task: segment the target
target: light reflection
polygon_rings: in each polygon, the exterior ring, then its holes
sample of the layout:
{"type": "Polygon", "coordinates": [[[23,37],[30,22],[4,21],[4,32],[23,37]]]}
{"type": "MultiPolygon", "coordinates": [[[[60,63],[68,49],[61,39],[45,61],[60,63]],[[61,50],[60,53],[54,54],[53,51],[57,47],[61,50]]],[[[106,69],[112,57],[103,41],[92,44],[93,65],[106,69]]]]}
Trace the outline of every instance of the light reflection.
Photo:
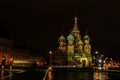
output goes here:
{"type": "Polygon", "coordinates": [[[4,66],[2,64],[1,76],[1,80],[4,80],[4,66]]]}
{"type": "Polygon", "coordinates": [[[53,80],[53,76],[52,67],[49,67],[48,70],[48,80],[53,80]]]}
{"type": "Polygon", "coordinates": [[[108,80],[109,79],[108,74],[108,72],[107,72],[98,71],[94,72],[93,76],[94,80],[108,80]]]}
{"type": "Polygon", "coordinates": [[[12,80],[12,65],[10,65],[9,77],[9,80],[12,80]]]}
{"type": "Polygon", "coordinates": [[[53,80],[53,73],[54,72],[50,71],[48,73],[48,80],[53,80]]]}

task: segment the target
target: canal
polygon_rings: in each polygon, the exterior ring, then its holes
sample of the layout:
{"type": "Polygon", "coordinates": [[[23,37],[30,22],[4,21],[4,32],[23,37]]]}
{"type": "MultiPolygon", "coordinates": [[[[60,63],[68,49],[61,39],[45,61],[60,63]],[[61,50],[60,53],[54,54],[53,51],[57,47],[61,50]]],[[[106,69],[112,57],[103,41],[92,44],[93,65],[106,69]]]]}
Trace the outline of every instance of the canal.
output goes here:
{"type": "Polygon", "coordinates": [[[107,71],[102,71],[87,69],[80,69],[68,68],[70,69],[64,68],[57,68],[53,69],[55,68],[51,69],[40,68],[28,69],[19,69],[21,68],[17,69],[19,68],[15,69],[11,68],[12,69],[3,69],[5,70],[0,69],[1,73],[0,72],[1,78],[0,80],[119,80],[120,78],[120,72],[119,70],[107,71]]]}

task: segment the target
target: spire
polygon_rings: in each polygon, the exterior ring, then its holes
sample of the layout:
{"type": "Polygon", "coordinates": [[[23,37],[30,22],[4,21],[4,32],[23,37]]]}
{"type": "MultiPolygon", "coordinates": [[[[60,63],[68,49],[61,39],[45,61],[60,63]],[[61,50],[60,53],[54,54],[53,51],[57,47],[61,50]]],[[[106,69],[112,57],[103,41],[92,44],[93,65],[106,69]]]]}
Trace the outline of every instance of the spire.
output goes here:
{"type": "Polygon", "coordinates": [[[87,30],[86,28],[86,33],[84,37],[84,39],[86,39],[90,40],[90,36],[89,38],[87,30]]]}
{"type": "Polygon", "coordinates": [[[70,29],[70,35],[72,32],[71,27],[70,29]]]}
{"type": "Polygon", "coordinates": [[[74,22],[74,26],[72,32],[72,33],[77,32],[79,33],[80,32],[78,28],[77,21],[77,17],[75,15],[74,22]]]}
{"type": "Polygon", "coordinates": [[[74,37],[71,33],[67,36],[67,40],[75,41],[74,40],[76,39],[74,37]]]}
{"type": "Polygon", "coordinates": [[[87,29],[86,27],[86,36],[88,34],[87,29]]]}
{"type": "Polygon", "coordinates": [[[75,22],[73,23],[77,24],[77,17],[75,17],[75,22]]]}

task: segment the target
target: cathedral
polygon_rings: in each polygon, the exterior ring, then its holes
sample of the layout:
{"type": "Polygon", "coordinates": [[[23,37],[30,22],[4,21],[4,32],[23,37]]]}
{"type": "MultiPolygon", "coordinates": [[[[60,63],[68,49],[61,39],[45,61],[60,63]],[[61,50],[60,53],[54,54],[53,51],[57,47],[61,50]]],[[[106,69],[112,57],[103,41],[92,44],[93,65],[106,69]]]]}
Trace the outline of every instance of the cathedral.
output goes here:
{"type": "Polygon", "coordinates": [[[81,34],[79,30],[77,22],[78,22],[76,15],[74,18],[74,24],[73,28],[70,32],[68,36],[65,37],[64,35],[61,35],[58,40],[59,45],[58,48],[59,50],[64,51],[66,52],[67,58],[66,56],[67,61],[67,65],[76,65],[80,67],[87,67],[91,65],[92,61],[91,50],[91,46],[89,42],[90,42],[90,38],[86,32],[86,34],[82,39],[81,34]]]}

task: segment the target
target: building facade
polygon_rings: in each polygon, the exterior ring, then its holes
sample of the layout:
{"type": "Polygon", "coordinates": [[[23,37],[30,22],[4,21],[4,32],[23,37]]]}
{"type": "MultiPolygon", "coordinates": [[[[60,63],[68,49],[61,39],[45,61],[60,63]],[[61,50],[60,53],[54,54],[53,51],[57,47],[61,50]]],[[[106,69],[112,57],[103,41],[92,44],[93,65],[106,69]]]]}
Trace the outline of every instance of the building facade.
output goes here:
{"type": "Polygon", "coordinates": [[[16,48],[13,46],[13,42],[5,38],[1,37],[0,38],[0,65],[2,63],[2,59],[5,58],[5,64],[7,64],[8,65],[12,59],[13,62],[19,62],[30,61],[34,61],[38,63],[42,63],[42,59],[41,58],[36,56],[30,55],[30,51],[26,49],[20,49],[16,48]]]}
{"type": "Polygon", "coordinates": [[[66,52],[67,58],[67,65],[76,65],[81,67],[82,66],[86,67],[91,65],[92,61],[91,51],[90,38],[86,32],[86,34],[82,39],[82,37],[78,27],[78,23],[77,23],[78,21],[76,16],[75,15],[74,21],[74,25],[72,31],[70,31],[70,34],[66,37],[63,35],[60,36],[58,40],[59,45],[58,48],[60,50],[64,52],[66,52]]]}

